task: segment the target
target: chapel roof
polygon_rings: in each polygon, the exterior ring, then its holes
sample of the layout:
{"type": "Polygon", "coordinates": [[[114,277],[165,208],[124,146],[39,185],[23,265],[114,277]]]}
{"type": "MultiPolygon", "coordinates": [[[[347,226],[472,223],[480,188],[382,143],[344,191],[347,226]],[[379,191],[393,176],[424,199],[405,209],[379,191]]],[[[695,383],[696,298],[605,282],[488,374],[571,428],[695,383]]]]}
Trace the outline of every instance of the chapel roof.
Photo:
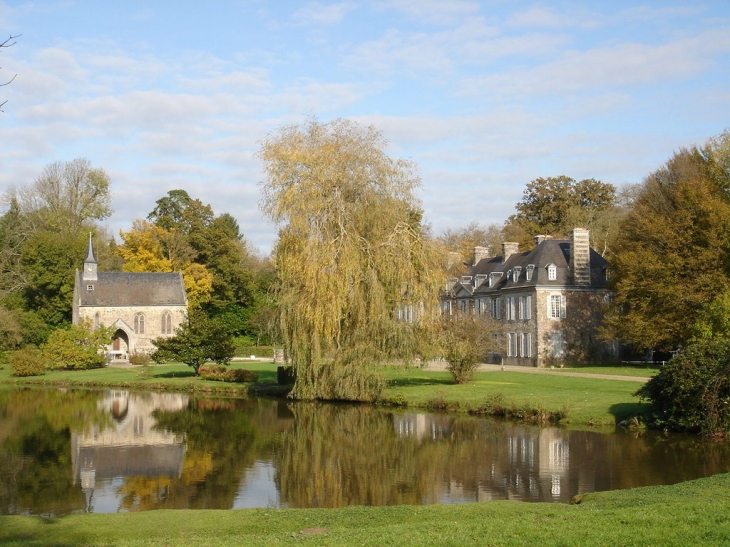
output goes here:
{"type": "Polygon", "coordinates": [[[108,307],[146,306],[187,306],[187,301],[182,274],[178,272],[169,273],[149,272],[98,272],[98,280],[83,280],[81,272],[77,272],[77,284],[79,288],[79,306],[108,307]]]}

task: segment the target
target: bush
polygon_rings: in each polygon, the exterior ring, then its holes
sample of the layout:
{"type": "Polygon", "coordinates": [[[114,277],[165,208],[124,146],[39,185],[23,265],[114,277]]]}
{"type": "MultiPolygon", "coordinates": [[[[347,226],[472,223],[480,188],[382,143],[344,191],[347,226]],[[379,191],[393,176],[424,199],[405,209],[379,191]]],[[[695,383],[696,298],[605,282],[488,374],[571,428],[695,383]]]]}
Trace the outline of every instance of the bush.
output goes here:
{"type": "Polygon", "coordinates": [[[102,327],[92,330],[85,326],[72,325],[67,328],[54,330],[49,337],[47,343],[42,346],[42,354],[52,369],[86,370],[104,366],[106,361],[104,351],[105,345],[111,341],[111,332],[109,328],[102,327]]]}
{"type": "Polygon", "coordinates": [[[466,317],[445,319],[440,334],[440,341],[444,358],[448,362],[447,369],[457,384],[464,384],[470,381],[473,375],[485,358],[487,352],[493,350],[492,343],[492,335],[495,331],[495,323],[484,318],[466,317]]]}
{"type": "Polygon", "coordinates": [[[11,355],[9,360],[14,376],[23,377],[44,375],[46,371],[45,361],[38,349],[29,347],[15,352],[11,355]]]}
{"type": "Polygon", "coordinates": [[[199,368],[198,374],[202,379],[206,380],[239,383],[254,382],[258,379],[258,374],[253,371],[242,369],[230,369],[223,366],[215,365],[207,365],[199,368]]]}
{"type": "Polygon", "coordinates": [[[638,391],[637,395],[651,404],[646,421],[651,426],[676,431],[700,432],[707,435],[718,435],[727,436],[730,432],[730,340],[706,340],[689,346],[680,354],[671,359],[662,370],[638,391]]]}
{"type": "Polygon", "coordinates": [[[150,356],[146,353],[138,352],[134,352],[129,355],[129,363],[133,365],[148,365],[152,362],[150,356]]]}

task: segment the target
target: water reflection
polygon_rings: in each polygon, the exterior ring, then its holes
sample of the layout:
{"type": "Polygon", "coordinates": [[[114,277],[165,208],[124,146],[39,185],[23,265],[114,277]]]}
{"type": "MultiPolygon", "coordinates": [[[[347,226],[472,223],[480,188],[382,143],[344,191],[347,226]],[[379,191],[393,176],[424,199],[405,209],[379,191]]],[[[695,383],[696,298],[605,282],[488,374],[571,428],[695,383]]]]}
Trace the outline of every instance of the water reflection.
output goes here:
{"type": "Polygon", "coordinates": [[[577,493],[674,482],[730,471],[730,447],[692,437],[593,433],[534,427],[456,416],[390,411],[366,406],[290,403],[285,401],[220,399],[174,394],[9,389],[0,389],[0,513],[55,515],[82,511],[104,512],[135,511],[166,508],[323,507],[406,504],[454,503],[503,499],[566,502],[577,493]]]}
{"type": "Polygon", "coordinates": [[[97,403],[98,409],[112,418],[111,423],[104,427],[96,424],[71,434],[72,460],[74,478],[80,482],[85,498],[85,509],[92,513],[94,494],[99,480],[101,491],[97,498],[105,499],[110,495],[104,487],[117,477],[154,478],[158,477],[179,478],[182,472],[186,448],[184,436],[156,427],[155,411],[179,412],[188,406],[188,396],[179,394],[135,393],[124,391],[110,391],[105,393],[97,403]]]}

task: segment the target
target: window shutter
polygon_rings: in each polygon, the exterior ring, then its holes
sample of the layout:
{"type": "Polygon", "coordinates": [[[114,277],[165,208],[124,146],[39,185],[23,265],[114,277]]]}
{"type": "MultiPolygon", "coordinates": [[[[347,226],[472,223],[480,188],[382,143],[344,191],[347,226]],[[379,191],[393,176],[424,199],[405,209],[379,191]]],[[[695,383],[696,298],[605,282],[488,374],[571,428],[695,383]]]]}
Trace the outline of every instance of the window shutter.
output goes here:
{"type": "Polygon", "coordinates": [[[565,295],[561,295],[560,308],[560,317],[562,318],[566,318],[566,297],[565,295]]]}

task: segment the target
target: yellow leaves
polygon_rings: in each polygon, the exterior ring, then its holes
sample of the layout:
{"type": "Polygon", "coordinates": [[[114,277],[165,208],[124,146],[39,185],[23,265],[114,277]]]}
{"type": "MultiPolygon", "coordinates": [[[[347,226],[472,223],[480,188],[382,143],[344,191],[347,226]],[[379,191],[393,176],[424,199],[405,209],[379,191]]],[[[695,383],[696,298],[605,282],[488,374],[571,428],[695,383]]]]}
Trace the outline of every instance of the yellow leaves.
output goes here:
{"type": "Polygon", "coordinates": [[[125,261],[123,270],[130,272],[169,272],[173,271],[171,260],[164,257],[163,252],[162,240],[166,231],[144,220],[134,220],[132,230],[126,232],[120,231],[120,236],[124,243],[118,248],[125,261]]]}
{"type": "Polygon", "coordinates": [[[203,264],[191,263],[184,269],[183,274],[185,288],[190,306],[197,307],[201,304],[209,300],[212,291],[213,275],[203,264]]]}
{"type": "Polygon", "coordinates": [[[167,230],[143,220],[134,220],[132,230],[127,232],[119,231],[124,244],[119,247],[120,253],[125,261],[123,270],[130,272],[165,272],[182,271],[185,286],[190,306],[197,306],[209,300],[212,291],[213,275],[205,266],[191,261],[195,254],[182,243],[174,230],[167,230]]]}

